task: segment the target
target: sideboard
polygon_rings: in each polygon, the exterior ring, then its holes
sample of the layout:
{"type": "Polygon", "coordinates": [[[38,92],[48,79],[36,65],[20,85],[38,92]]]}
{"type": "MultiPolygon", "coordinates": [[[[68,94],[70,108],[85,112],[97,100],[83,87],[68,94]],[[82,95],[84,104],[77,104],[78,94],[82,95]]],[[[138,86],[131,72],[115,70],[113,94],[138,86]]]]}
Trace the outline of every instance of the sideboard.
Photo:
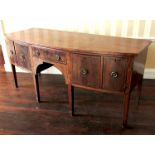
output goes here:
{"type": "Polygon", "coordinates": [[[123,102],[123,124],[124,128],[127,125],[129,106],[130,95],[133,88],[137,85],[138,87],[138,99],[140,96],[141,90],[144,70],[146,59],[148,46],[150,45],[151,41],[147,40],[107,36],[91,34],[53,30],[43,29],[37,28],[34,28],[21,31],[5,34],[9,57],[14,77],[15,82],[15,86],[18,87],[16,71],[15,65],[22,68],[32,73],[33,77],[34,85],[36,96],[37,101],[40,102],[40,97],[38,77],[41,71],[50,67],[54,66],[60,70],[64,76],[66,84],[68,85],[69,106],[72,115],[74,115],[74,88],[77,87],[85,89],[122,95],[124,99],[123,102]]]}

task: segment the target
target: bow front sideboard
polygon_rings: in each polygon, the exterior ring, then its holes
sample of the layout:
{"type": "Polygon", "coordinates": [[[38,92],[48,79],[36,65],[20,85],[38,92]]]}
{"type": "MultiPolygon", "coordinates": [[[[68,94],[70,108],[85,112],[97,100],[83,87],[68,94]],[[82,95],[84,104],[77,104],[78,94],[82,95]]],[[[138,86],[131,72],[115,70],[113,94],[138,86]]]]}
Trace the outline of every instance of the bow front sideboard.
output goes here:
{"type": "Polygon", "coordinates": [[[9,57],[12,68],[13,73],[15,82],[15,86],[18,87],[15,65],[31,72],[33,76],[34,85],[36,96],[37,101],[40,102],[40,98],[38,76],[42,70],[46,69],[52,66],[54,66],[60,70],[64,76],[65,81],[68,86],[69,105],[71,113],[74,114],[74,88],[77,87],[85,89],[122,95],[124,99],[123,102],[123,126],[127,126],[129,104],[129,100],[132,89],[138,84],[138,98],[140,95],[144,70],[148,46],[152,42],[148,40],[117,37],[90,34],[55,30],[42,29],[38,28],[33,28],[21,31],[5,34],[9,57]]]}

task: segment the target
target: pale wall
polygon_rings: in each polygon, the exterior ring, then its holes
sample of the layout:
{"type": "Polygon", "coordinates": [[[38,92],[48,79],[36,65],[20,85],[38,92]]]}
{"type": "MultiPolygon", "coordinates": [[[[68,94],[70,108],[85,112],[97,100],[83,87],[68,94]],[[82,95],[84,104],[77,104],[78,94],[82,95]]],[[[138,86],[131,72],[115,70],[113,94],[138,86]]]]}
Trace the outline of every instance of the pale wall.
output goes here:
{"type": "MultiPolygon", "coordinates": [[[[37,19],[33,20],[33,19],[29,20],[21,19],[23,20],[17,19],[19,20],[10,20],[12,19],[3,20],[3,30],[6,32],[12,32],[32,27],[38,27],[54,29],[58,29],[70,31],[84,32],[88,33],[106,35],[118,36],[136,38],[142,38],[155,40],[155,20],[111,20],[93,19],[89,18],[89,20],[85,19],[86,20],[83,20],[79,18],[75,19],[73,18],[67,19],[63,18],[54,18],[50,19],[41,19],[43,20],[37,19]]],[[[152,43],[149,49],[146,64],[146,69],[155,69],[155,43],[152,43]]],[[[8,71],[10,70],[9,65],[7,58],[6,57],[7,62],[6,63],[6,70],[8,71]]],[[[4,47],[4,52],[6,52],[5,49],[4,47]]]]}
{"type": "Polygon", "coordinates": [[[153,42],[149,47],[148,52],[146,64],[145,68],[148,68],[155,69],[155,42],[153,42]]]}

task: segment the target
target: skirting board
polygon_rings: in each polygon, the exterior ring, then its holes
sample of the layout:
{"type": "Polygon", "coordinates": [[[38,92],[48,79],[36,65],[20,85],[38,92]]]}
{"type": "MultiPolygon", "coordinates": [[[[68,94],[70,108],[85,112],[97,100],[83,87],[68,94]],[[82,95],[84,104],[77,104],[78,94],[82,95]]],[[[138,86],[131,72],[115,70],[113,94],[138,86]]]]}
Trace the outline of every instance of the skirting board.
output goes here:
{"type": "Polygon", "coordinates": [[[155,79],[155,69],[145,69],[144,74],[144,79],[155,79]]]}

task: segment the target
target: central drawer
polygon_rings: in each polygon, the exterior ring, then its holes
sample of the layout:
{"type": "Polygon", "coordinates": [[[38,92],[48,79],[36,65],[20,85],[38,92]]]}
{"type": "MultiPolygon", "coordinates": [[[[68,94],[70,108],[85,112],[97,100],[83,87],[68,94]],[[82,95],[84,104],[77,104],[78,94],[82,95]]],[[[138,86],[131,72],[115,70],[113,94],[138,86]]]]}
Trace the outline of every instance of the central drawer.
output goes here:
{"type": "Polygon", "coordinates": [[[65,64],[67,63],[66,52],[61,50],[48,48],[34,47],[32,47],[32,52],[34,57],[37,57],[44,60],[52,62],[60,63],[65,64]]]}
{"type": "Polygon", "coordinates": [[[77,84],[79,85],[91,87],[96,88],[100,88],[101,84],[101,58],[100,56],[96,56],[77,54],[74,53],[72,56],[72,80],[73,84],[77,84]]]}

